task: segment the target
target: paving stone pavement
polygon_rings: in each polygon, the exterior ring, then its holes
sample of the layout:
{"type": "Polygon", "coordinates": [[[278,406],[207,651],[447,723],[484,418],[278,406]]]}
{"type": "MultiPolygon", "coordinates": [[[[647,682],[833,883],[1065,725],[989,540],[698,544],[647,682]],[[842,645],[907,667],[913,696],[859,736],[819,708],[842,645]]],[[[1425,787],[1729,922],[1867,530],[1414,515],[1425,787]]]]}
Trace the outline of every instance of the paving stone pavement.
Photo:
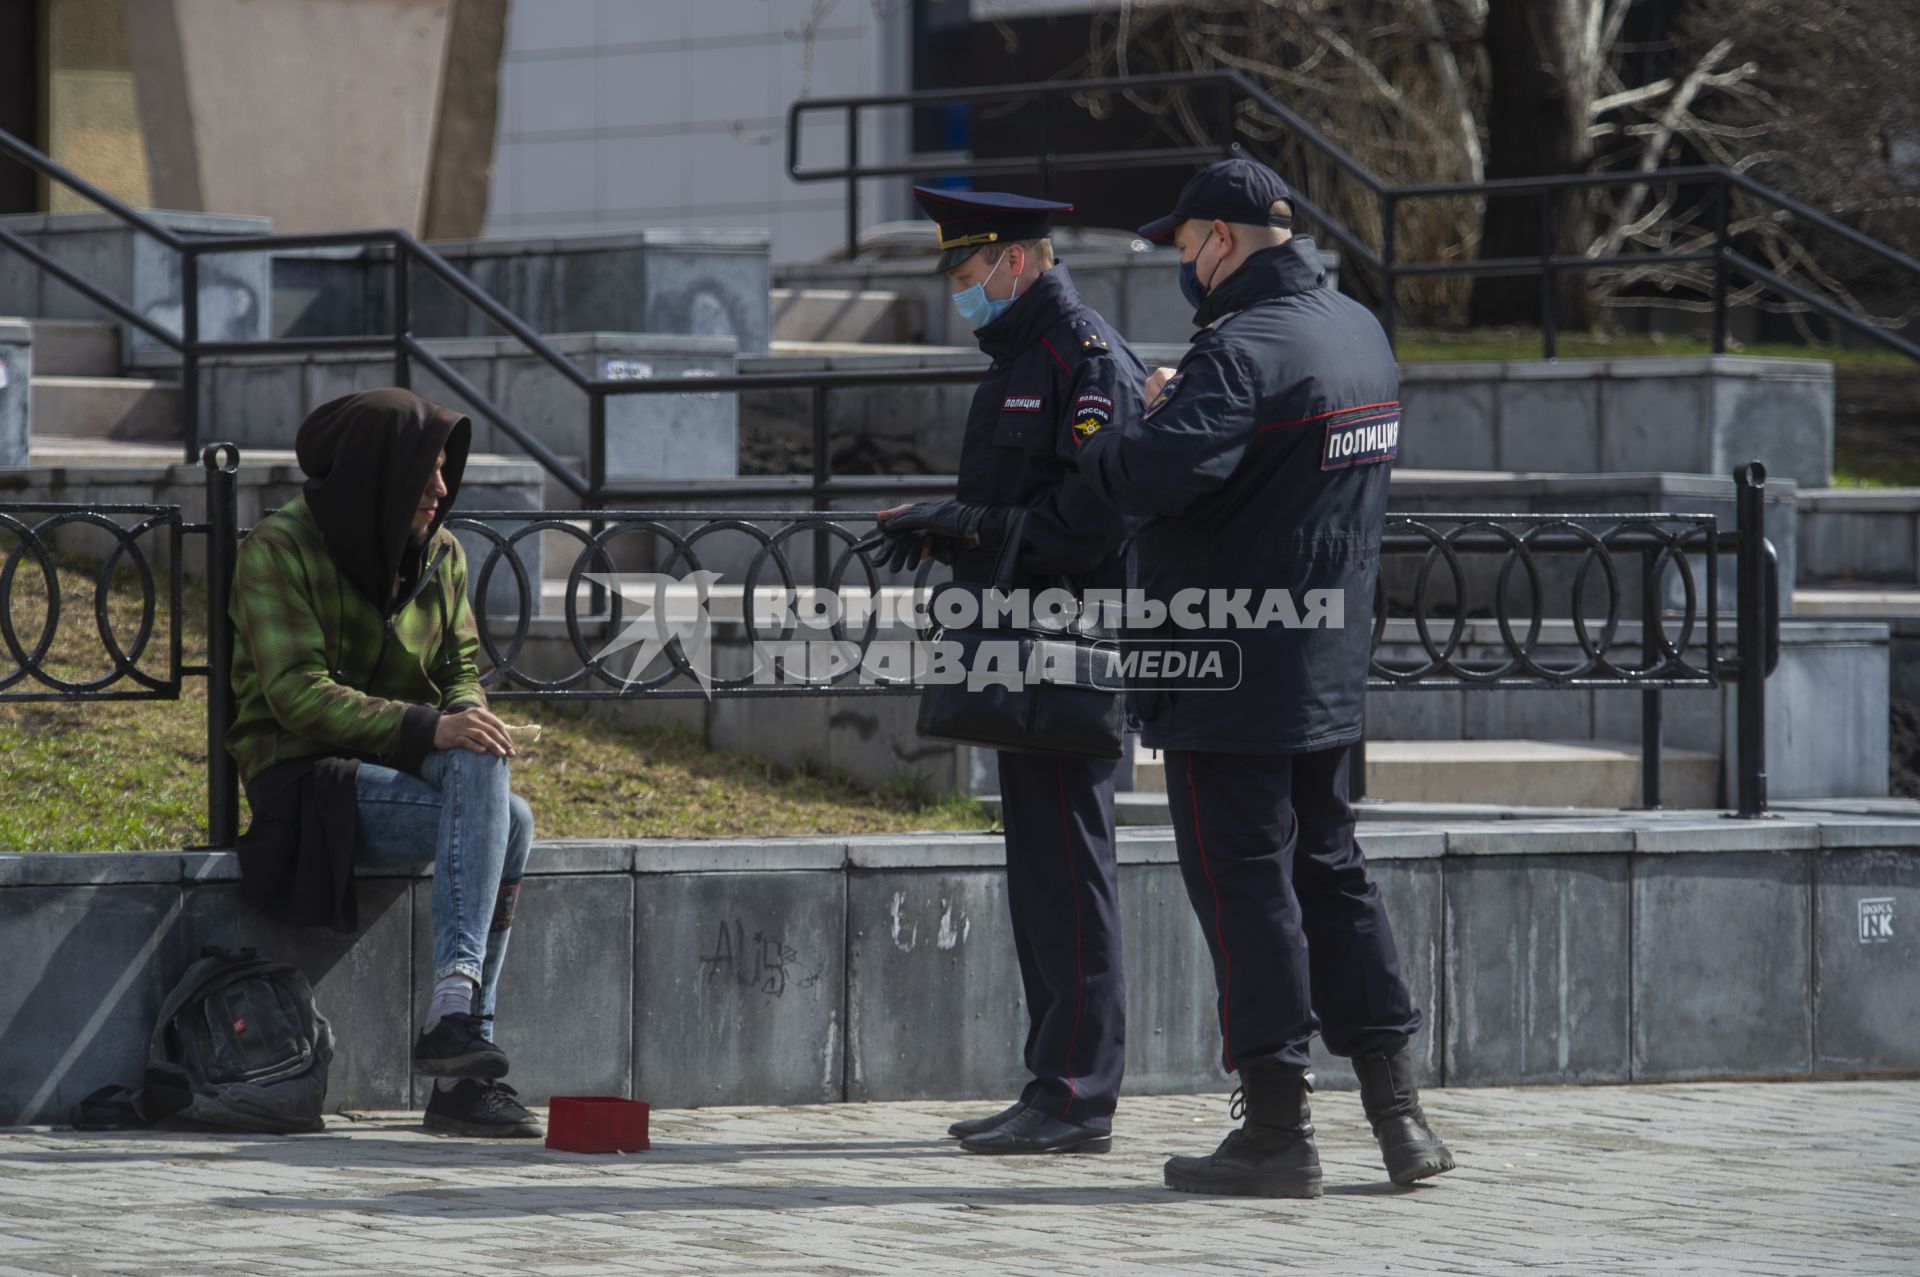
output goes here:
{"type": "Polygon", "coordinates": [[[676,1111],[656,1114],[651,1152],[597,1157],[550,1152],[533,1141],[492,1143],[427,1136],[406,1113],[333,1117],[326,1135],[280,1138],[146,1132],[99,1136],[37,1127],[0,1133],[0,1277],[49,1274],[321,1274],[585,1277],[632,1274],[1218,1274],[1243,1273],[1920,1274],[1920,1081],[1442,1090],[1426,1094],[1429,1115],[1461,1161],[1458,1171],[1410,1190],[1386,1182],[1352,1093],[1325,1093],[1314,1100],[1328,1195],[1312,1203],[1195,1198],[1165,1191],[1159,1169],[1166,1155],[1209,1148],[1227,1126],[1222,1096],[1126,1098],[1112,1155],[1000,1160],[963,1154],[942,1136],[946,1123],[983,1105],[908,1103],[676,1111]]]}

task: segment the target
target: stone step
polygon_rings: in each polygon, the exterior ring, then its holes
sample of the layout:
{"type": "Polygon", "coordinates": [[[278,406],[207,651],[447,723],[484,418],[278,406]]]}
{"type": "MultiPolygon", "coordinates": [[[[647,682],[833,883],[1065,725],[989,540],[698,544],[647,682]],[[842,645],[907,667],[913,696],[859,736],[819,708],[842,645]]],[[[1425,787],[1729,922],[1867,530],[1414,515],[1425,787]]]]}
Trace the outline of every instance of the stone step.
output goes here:
{"type": "Polygon", "coordinates": [[[1853,617],[1882,619],[1903,618],[1920,618],[1920,585],[1834,582],[1796,588],[1792,596],[1792,611],[1795,616],[1853,617]]]}
{"type": "Polygon", "coordinates": [[[1852,588],[1868,588],[1877,584],[1911,588],[1920,584],[1920,487],[1807,489],[1797,493],[1797,539],[1803,548],[1797,560],[1797,586],[1805,587],[1843,581],[1852,588]]]}
{"type": "MultiPolygon", "coordinates": [[[[1386,822],[1425,824],[1436,822],[1595,819],[1615,814],[1610,808],[1520,806],[1508,804],[1454,802],[1426,803],[1395,803],[1369,798],[1355,804],[1357,818],[1367,823],[1386,822]]],[[[1136,791],[1115,794],[1116,824],[1123,827],[1167,826],[1170,821],[1165,793],[1136,791]]],[[[981,796],[978,801],[997,819],[1002,815],[998,796],[981,796]]]]}
{"type": "Polygon", "coordinates": [[[919,299],[904,298],[898,292],[874,290],[773,288],[770,292],[771,332],[774,342],[838,342],[898,344],[912,341],[923,328],[919,299]]]}
{"type": "Polygon", "coordinates": [[[36,377],[66,377],[117,378],[122,371],[122,338],[117,327],[110,323],[75,320],[33,319],[29,321],[31,329],[33,371],[36,377]]]}
{"type": "MultiPolygon", "coordinates": [[[[1368,741],[1366,794],[1371,798],[1402,803],[1466,803],[1497,807],[1561,807],[1615,809],[1636,807],[1641,800],[1640,752],[1634,745],[1606,742],[1503,740],[1385,741],[1368,741]]],[[[1669,748],[1663,754],[1662,799],[1668,807],[1709,808],[1718,802],[1720,760],[1714,754],[1669,748]]],[[[1134,760],[1135,792],[1165,794],[1165,765],[1158,752],[1140,748],[1134,760]]]]}
{"type": "Polygon", "coordinates": [[[181,389],[178,383],[144,378],[34,375],[31,388],[30,426],[35,433],[129,441],[157,442],[181,437],[181,389]]]}
{"type": "MultiPolygon", "coordinates": [[[[102,487],[137,482],[150,482],[154,472],[185,466],[193,472],[188,481],[199,482],[199,462],[186,463],[179,443],[120,441],[97,436],[53,436],[34,433],[29,464],[35,470],[63,471],[68,482],[102,487]]],[[[513,483],[537,483],[540,471],[523,457],[473,452],[468,456],[463,487],[474,487],[476,504],[497,501],[496,488],[513,483]]],[[[243,452],[242,477],[295,486],[302,480],[293,451],[261,448],[243,452]]],[[[65,500],[58,496],[35,496],[27,499],[65,500]]]]}

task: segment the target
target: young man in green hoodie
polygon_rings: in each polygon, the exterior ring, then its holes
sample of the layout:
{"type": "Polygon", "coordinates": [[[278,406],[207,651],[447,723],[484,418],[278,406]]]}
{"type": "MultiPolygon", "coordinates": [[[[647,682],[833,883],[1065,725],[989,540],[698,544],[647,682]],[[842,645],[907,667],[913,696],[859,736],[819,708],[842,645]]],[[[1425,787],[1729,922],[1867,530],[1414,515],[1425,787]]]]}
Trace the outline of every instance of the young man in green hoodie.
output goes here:
{"type": "Polygon", "coordinates": [[[505,1083],[509,1060],[492,1040],[491,1015],[533,833],[530,809],[510,791],[508,759],[515,753],[505,724],[488,710],[475,661],[479,644],[461,545],[443,526],[460,485],[472,434],[469,419],[407,391],[384,389],[348,395],[317,408],[298,429],[295,455],[307,478],[302,495],[255,526],[239,547],[233,589],[235,721],[226,741],[244,779],[254,821],[239,846],[245,896],[283,922],[356,930],[354,869],[417,870],[432,864],[433,990],[412,1061],[417,1072],[438,1079],[423,1119],[429,1129],[479,1136],[539,1136],[542,1128],[505,1083]]]}

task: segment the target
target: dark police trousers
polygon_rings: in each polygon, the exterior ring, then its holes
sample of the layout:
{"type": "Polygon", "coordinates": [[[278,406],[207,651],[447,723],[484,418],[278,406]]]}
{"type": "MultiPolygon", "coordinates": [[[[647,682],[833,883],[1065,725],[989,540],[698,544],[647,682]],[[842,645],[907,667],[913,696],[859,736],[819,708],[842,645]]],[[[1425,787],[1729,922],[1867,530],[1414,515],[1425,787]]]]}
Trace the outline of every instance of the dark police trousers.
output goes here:
{"type": "Polygon", "coordinates": [[[1168,796],[1183,877],[1213,958],[1227,1071],[1268,1062],[1307,1068],[1310,1039],[1317,1030],[1333,1055],[1350,1056],[1385,1047],[1418,1030],[1422,1022],[1402,978],[1389,919],[1353,837],[1354,817],[1348,798],[1348,747],[1306,753],[1262,755],[1169,751],[1164,754],[1168,796]]]}
{"type": "Polygon", "coordinates": [[[1012,923],[1029,1016],[1025,1063],[1034,1076],[1021,1095],[1023,1102],[1070,1123],[1109,1129],[1123,1074],[1125,1005],[1113,812],[1113,762],[1001,751],[998,756],[1012,923]]]}

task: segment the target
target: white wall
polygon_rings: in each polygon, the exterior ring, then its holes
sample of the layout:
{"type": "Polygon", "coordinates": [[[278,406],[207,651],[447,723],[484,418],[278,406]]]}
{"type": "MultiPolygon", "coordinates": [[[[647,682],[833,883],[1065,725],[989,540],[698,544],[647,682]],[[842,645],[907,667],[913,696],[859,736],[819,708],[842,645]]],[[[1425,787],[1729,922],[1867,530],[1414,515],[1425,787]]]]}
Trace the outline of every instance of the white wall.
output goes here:
{"type": "MultiPolygon", "coordinates": [[[[909,10],[900,0],[511,0],[501,86],[501,113],[486,228],[489,237],[600,232],[664,226],[755,226],[771,230],[776,261],[811,260],[844,238],[844,187],[837,183],[796,184],[786,177],[786,108],[795,98],[888,92],[906,88],[909,10]]],[[[863,192],[863,223],[907,215],[907,181],[869,182],[863,192]]],[[[864,154],[899,156],[906,114],[894,111],[862,131],[864,154]]],[[[803,157],[808,166],[839,163],[844,125],[810,131],[803,157]]]]}

